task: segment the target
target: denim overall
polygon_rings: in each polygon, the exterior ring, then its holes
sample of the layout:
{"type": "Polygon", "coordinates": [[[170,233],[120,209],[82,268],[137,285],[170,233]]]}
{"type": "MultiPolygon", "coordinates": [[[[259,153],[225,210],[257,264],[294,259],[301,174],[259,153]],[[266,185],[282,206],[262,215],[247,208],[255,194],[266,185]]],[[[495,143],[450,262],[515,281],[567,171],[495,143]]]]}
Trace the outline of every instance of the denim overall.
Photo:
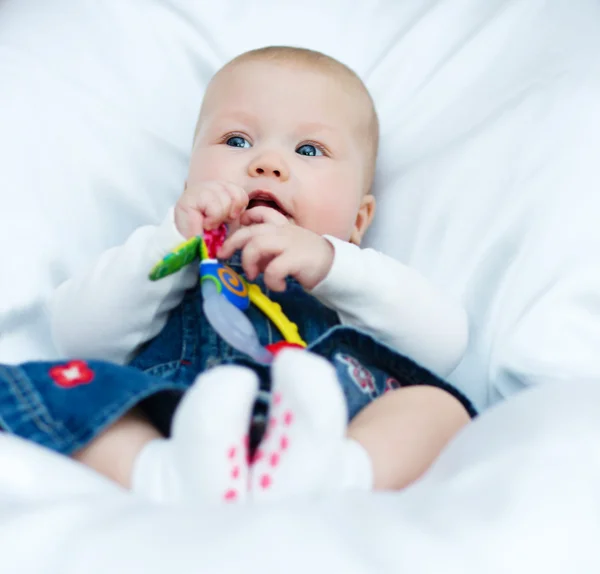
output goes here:
{"type": "MultiPolygon", "coordinates": [[[[70,454],[82,447],[133,407],[139,405],[159,430],[168,436],[173,414],[182,395],[200,373],[218,365],[233,364],[248,366],[258,374],[261,389],[255,409],[258,433],[268,409],[270,382],[269,368],[254,361],[228,345],[211,327],[203,314],[201,291],[198,287],[187,292],[181,304],[172,312],[164,329],[152,340],[145,344],[128,367],[96,361],[67,361],[60,363],[29,363],[15,367],[0,367],[0,425],[6,430],[64,454],[70,454]]],[[[280,304],[287,317],[296,324],[310,351],[324,357],[334,365],[347,404],[349,420],[384,393],[402,387],[416,385],[436,386],[455,396],[473,417],[475,412],[469,400],[456,389],[417,364],[355,328],[341,325],[336,313],[305,292],[295,280],[288,279],[286,292],[276,293],[266,288],[261,276],[255,281],[273,301],[280,304]]],[[[246,312],[253,324],[263,345],[281,341],[282,337],[273,324],[252,304],[246,312]]],[[[238,253],[228,264],[243,276],[238,253]]]]}

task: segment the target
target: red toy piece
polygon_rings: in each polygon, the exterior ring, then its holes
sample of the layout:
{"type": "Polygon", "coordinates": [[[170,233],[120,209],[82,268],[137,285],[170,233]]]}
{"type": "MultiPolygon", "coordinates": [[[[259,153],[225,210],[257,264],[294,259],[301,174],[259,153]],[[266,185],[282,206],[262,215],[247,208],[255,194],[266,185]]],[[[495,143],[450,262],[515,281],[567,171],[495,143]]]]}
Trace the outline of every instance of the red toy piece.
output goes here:
{"type": "Polygon", "coordinates": [[[304,349],[306,348],[296,343],[292,343],[285,341],[281,341],[279,342],[266,345],[266,349],[271,352],[274,356],[283,350],[289,348],[304,349]]]}
{"type": "Polygon", "coordinates": [[[211,230],[204,230],[203,237],[207,248],[208,256],[212,259],[217,259],[216,255],[219,249],[225,241],[227,234],[227,228],[225,224],[221,224],[218,228],[211,230]]]}

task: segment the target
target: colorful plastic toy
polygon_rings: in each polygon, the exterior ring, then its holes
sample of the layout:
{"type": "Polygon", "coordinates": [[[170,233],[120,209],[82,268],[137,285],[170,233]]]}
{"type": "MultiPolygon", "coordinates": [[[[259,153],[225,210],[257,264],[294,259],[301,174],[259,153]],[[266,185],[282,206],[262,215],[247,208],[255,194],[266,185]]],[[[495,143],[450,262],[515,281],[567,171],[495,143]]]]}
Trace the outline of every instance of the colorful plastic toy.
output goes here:
{"type": "Polygon", "coordinates": [[[258,362],[266,364],[271,362],[276,352],[287,346],[306,347],[306,344],[299,335],[297,326],[286,317],[279,305],[267,297],[257,285],[248,283],[235,271],[216,259],[216,253],[226,236],[226,226],[221,226],[218,230],[205,232],[205,237],[198,236],[188,240],[177,247],[157,264],[150,273],[149,278],[154,281],[159,280],[178,271],[200,258],[199,270],[203,300],[203,309],[208,320],[217,333],[233,347],[251,357],[258,362]],[[244,312],[252,302],[279,330],[286,344],[276,344],[265,347],[260,344],[256,331],[244,312]]]}

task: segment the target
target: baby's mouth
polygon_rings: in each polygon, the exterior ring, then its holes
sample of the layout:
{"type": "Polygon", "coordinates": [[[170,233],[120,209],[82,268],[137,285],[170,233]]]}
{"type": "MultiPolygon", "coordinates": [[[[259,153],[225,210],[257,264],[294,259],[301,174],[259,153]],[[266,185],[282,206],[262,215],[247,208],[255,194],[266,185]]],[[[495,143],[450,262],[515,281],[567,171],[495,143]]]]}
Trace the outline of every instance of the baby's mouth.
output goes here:
{"type": "Polygon", "coordinates": [[[266,194],[257,194],[252,198],[251,198],[246,209],[248,211],[256,207],[265,207],[273,209],[288,218],[289,214],[285,210],[275,199],[266,194]]]}

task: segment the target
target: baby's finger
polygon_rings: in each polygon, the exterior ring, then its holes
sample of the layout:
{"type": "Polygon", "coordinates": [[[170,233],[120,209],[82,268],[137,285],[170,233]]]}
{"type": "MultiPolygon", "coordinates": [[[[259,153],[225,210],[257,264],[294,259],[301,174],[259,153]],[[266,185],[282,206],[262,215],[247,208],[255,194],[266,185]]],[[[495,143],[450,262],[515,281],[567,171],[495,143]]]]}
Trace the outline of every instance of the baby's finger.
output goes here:
{"type": "Polygon", "coordinates": [[[248,227],[243,227],[239,229],[228,238],[221,247],[217,255],[219,258],[226,259],[232,256],[237,251],[244,248],[247,243],[255,236],[262,235],[273,234],[276,228],[270,225],[265,224],[263,225],[256,225],[248,227]]]}
{"type": "Polygon", "coordinates": [[[184,205],[177,205],[175,209],[174,216],[176,226],[180,233],[187,239],[202,234],[203,230],[204,218],[201,212],[197,209],[184,205]]]}
{"type": "Polygon", "coordinates": [[[227,194],[229,195],[231,202],[229,209],[228,217],[233,220],[237,219],[247,206],[249,200],[248,195],[242,187],[230,182],[224,182],[223,187],[227,194]]]}
{"type": "Polygon", "coordinates": [[[242,253],[242,266],[249,280],[254,280],[273,258],[277,256],[285,249],[284,244],[277,235],[270,234],[268,235],[256,235],[244,247],[242,253]]]}
{"type": "Polygon", "coordinates": [[[228,219],[228,216],[230,204],[230,197],[226,194],[213,192],[213,193],[205,193],[199,201],[200,209],[204,215],[205,219],[204,225],[206,229],[212,229],[217,227],[226,220],[228,219]]]}
{"type": "Polygon", "coordinates": [[[298,262],[294,250],[289,249],[283,251],[277,256],[273,258],[263,269],[263,274],[265,285],[270,289],[277,292],[282,292],[286,290],[286,278],[294,275],[297,271],[297,266],[298,262]]]}
{"type": "Polygon", "coordinates": [[[258,206],[246,211],[242,215],[240,219],[240,223],[245,226],[249,226],[257,224],[262,224],[266,223],[279,226],[284,225],[289,223],[288,219],[283,214],[272,208],[263,206],[258,206]]]}

